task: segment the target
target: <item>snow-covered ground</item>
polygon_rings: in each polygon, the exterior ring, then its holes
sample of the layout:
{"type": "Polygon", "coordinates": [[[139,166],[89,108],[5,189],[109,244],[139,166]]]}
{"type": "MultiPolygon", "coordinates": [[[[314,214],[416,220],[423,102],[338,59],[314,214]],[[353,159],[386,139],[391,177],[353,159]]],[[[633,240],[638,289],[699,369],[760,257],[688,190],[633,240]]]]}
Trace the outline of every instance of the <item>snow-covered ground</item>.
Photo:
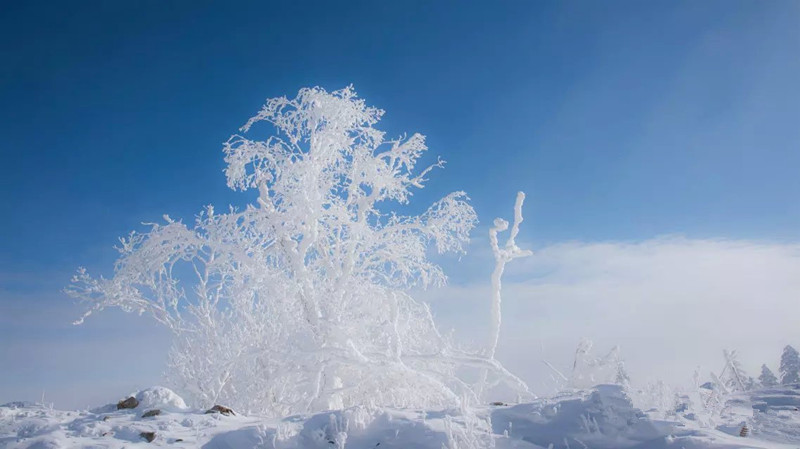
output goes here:
{"type": "Polygon", "coordinates": [[[601,385],[589,390],[574,392],[522,404],[486,406],[468,411],[456,410],[433,411],[376,409],[359,407],[304,416],[292,416],[278,420],[252,416],[226,415],[188,408],[179,396],[167,389],[158,387],[142,391],[135,395],[139,402],[137,408],[118,410],[114,404],[87,411],[58,411],[40,404],[12,403],[0,406],[0,448],[114,448],[156,446],[183,448],[273,448],[296,449],[339,448],[363,449],[464,448],[674,448],[678,449],[727,448],[800,448],[800,386],[757,390],[749,393],[729,396],[711,427],[695,413],[679,405],[676,411],[670,411],[670,419],[658,419],[634,407],[620,386],[601,385]],[[142,417],[145,412],[156,409],[162,412],[156,416],[142,417]],[[743,422],[748,425],[748,436],[740,436],[743,422]],[[154,432],[152,443],[145,440],[148,432],[154,432]]]}

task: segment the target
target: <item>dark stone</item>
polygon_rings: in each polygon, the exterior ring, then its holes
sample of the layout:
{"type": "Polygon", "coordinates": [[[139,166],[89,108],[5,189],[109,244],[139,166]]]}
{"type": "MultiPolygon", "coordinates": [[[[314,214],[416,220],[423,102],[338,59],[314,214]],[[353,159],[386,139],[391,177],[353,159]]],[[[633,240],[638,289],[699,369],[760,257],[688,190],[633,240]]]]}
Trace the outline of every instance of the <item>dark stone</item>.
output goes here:
{"type": "Polygon", "coordinates": [[[118,410],[123,409],[133,409],[135,408],[139,405],[139,401],[134,397],[130,397],[126,399],[118,402],[117,407],[118,410]]]}
{"type": "Polygon", "coordinates": [[[229,408],[224,406],[219,405],[215,405],[210,409],[205,412],[206,414],[215,413],[219,413],[227,416],[230,415],[235,415],[235,414],[232,409],[229,408]]]}
{"type": "Polygon", "coordinates": [[[142,418],[145,418],[157,416],[161,414],[161,410],[159,409],[154,409],[152,410],[146,411],[142,416],[142,418]]]}
{"type": "Polygon", "coordinates": [[[155,439],[156,435],[156,433],[154,432],[142,432],[141,431],[140,436],[148,441],[148,443],[153,441],[155,439]]]}

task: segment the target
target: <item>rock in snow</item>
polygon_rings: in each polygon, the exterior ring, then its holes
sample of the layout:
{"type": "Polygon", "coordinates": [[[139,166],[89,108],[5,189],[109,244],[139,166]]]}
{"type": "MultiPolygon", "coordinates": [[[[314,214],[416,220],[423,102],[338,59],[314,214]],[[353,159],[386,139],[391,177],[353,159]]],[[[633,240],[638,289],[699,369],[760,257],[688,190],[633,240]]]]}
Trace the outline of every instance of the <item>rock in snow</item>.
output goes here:
{"type": "Polygon", "coordinates": [[[161,414],[161,410],[159,409],[153,409],[145,412],[142,416],[142,418],[147,418],[157,416],[161,414]]]}
{"type": "Polygon", "coordinates": [[[219,405],[215,405],[210,409],[205,412],[207,414],[215,413],[219,413],[227,416],[234,415],[236,415],[235,414],[232,409],[229,408],[224,406],[219,405]]]}
{"type": "Polygon", "coordinates": [[[134,397],[128,397],[127,399],[121,400],[117,403],[117,408],[118,410],[125,409],[132,409],[136,408],[139,404],[139,401],[134,397]]]}

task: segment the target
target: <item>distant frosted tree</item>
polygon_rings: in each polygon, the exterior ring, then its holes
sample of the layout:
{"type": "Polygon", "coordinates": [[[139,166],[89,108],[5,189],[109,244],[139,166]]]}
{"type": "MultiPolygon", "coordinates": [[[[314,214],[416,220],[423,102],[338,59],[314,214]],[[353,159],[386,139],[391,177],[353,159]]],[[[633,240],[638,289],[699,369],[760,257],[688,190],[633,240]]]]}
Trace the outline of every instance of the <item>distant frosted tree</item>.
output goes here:
{"type": "Polygon", "coordinates": [[[695,377],[696,392],[701,406],[700,408],[705,416],[706,425],[714,426],[714,421],[715,417],[719,416],[722,411],[725,407],[727,393],[716,375],[712,372],[710,374],[712,381],[701,384],[699,382],[699,377],[695,377]]]}
{"type": "Polygon", "coordinates": [[[170,382],[201,406],[223,401],[242,410],[281,415],[365,404],[423,407],[458,405],[478,397],[473,387],[457,375],[465,367],[489,372],[494,383],[503,383],[520,392],[528,392],[525,384],[484,353],[461,350],[438,331],[428,306],[407,294],[408,287],[442,285],[446,279],[442,269],[426,257],[430,246],[441,252],[463,252],[477,217],[464,192],[452,192],[418,215],[404,216],[392,211],[392,204],[407,204],[415,190],[423,187],[430,171],[443,165],[442,160],[419,171],[417,162],[427,149],[423,135],[391,140],[374,127],[384,112],[369,106],[350,87],[330,93],[320,88],[303,88],[295,99],[273,98],[241,128],[243,134],[262,123],[275,133],[261,141],[234,134],[224,146],[227,182],[230,189],[256,192],[252,205],[220,213],[210,206],[200,213],[192,227],[171,219],[122,239],[112,279],[94,278],[80,269],[67,292],[91,305],[84,317],[109,307],[150,315],[174,333],[169,372],[170,382]]]}
{"type": "Polygon", "coordinates": [[[624,387],[627,389],[630,388],[630,378],[626,369],[624,361],[620,359],[617,365],[616,373],[615,378],[613,382],[624,387]]]}
{"type": "Polygon", "coordinates": [[[719,376],[720,380],[725,383],[726,388],[730,391],[745,391],[749,390],[749,378],[743,369],[738,359],[738,356],[735,350],[723,350],[723,354],[725,359],[725,366],[719,376]]]}
{"type": "Polygon", "coordinates": [[[571,373],[569,382],[569,386],[573,388],[588,388],[598,383],[593,370],[598,360],[591,353],[594,345],[593,341],[584,337],[579,342],[576,349],[571,373]]]}
{"type": "Polygon", "coordinates": [[[642,391],[638,393],[638,401],[641,406],[646,409],[653,409],[659,411],[663,417],[674,414],[678,404],[679,399],[674,389],[662,380],[659,379],[654,381],[649,381],[642,391]]]}
{"type": "Polygon", "coordinates": [[[763,364],[761,368],[761,373],[758,379],[761,384],[766,387],[770,387],[778,385],[778,380],[774,373],[764,364],[763,364]]]}
{"type": "Polygon", "coordinates": [[[630,381],[621,356],[619,346],[614,346],[606,355],[598,357],[592,354],[593,342],[587,338],[582,338],[576,348],[572,371],[567,385],[572,388],[589,388],[598,384],[609,383],[615,383],[627,387],[630,381]]]}
{"type": "Polygon", "coordinates": [[[781,384],[786,385],[800,383],[800,355],[796,349],[789,345],[784,348],[781,359],[779,371],[781,379],[781,384]]]}

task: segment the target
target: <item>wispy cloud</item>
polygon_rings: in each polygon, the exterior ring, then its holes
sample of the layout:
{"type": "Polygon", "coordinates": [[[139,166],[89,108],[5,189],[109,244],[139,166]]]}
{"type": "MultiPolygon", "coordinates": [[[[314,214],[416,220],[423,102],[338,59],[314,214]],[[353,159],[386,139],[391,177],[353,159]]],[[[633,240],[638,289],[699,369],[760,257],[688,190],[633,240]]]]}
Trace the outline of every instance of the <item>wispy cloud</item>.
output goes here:
{"type": "MultiPolygon", "coordinates": [[[[754,374],[762,362],[776,367],[781,348],[788,343],[800,345],[800,245],[726,240],[704,240],[670,237],[631,243],[565,243],[542,248],[532,257],[510,263],[503,287],[503,332],[499,357],[538,386],[543,386],[549,373],[540,360],[544,357],[563,368],[569,366],[575,346],[582,336],[592,338],[601,351],[619,343],[635,381],[644,382],[657,378],[676,383],[686,383],[698,365],[704,373],[721,368],[721,349],[738,349],[746,367],[754,374]]],[[[480,342],[485,339],[489,308],[488,270],[487,276],[421,294],[433,303],[439,319],[459,334],[480,342]]]]}

